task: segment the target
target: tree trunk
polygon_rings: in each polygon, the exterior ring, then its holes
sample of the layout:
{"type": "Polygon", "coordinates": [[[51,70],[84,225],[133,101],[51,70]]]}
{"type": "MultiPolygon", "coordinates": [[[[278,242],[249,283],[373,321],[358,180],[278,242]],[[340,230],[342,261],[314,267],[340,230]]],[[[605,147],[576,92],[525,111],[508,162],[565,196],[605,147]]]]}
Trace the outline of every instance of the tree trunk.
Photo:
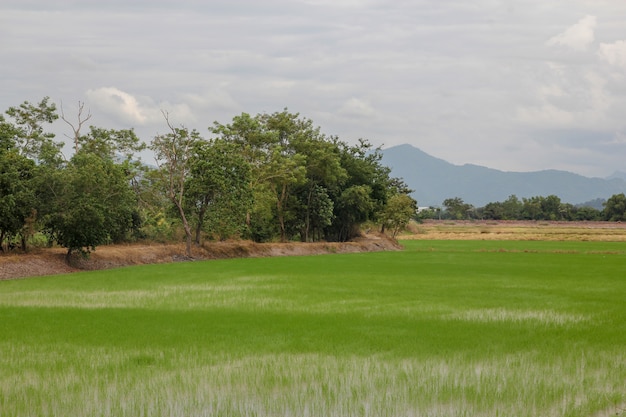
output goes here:
{"type": "Polygon", "coordinates": [[[287,185],[283,184],[280,198],[277,201],[277,211],[280,229],[281,238],[281,242],[286,242],[286,235],[283,210],[284,206],[284,202],[286,199],[287,189],[287,185]]]}
{"type": "Polygon", "coordinates": [[[65,256],[65,261],[67,265],[71,265],[71,260],[72,252],[73,252],[72,248],[68,248],[68,250],[65,256]]]}
{"type": "Polygon", "coordinates": [[[174,199],[174,203],[177,207],[183,223],[183,227],[185,232],[186,238],[186,249],[185,254],[188,258],[192,258],[191,248],[192,244],[192,231],[183,209],[182,204],[178,200],[174,199]]]}

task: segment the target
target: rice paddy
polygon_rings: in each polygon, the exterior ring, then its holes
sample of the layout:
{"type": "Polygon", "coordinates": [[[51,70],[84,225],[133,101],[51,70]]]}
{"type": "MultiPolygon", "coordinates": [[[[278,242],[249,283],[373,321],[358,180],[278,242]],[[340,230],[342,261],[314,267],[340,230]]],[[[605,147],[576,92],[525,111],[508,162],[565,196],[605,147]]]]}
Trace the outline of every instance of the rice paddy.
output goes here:
{"type": "Polygon", "coordinates": [[[156,265],[0,282],[0,416],[534,416],[622,416],[626,394],[626,248],[620,242],[405,241],[405,251],[393,252],[227,260],[156,265]]]}

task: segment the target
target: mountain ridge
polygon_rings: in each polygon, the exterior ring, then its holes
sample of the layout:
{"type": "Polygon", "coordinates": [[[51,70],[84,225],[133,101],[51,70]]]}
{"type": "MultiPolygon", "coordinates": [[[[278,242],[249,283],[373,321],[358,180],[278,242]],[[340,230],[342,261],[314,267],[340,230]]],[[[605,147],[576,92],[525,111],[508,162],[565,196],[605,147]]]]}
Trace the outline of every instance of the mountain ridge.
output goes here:
{"type": "Polygon", "coordinates": [[[459,197],[476,207],[481,207],[490,202],[504,201],[511,195],[516,195],[519,199],[537,196],[557,195],[565,203],[578,204],[599,198],[607,199],[615,194],[626,193],[626,180],[620,177],[620,171],[608,178],[586,177],[572,172],[553,169],[529,172],[504,171],[473,164],[455,165],[440,158],[435,157],[409,144],[405,144],[382,149],[382,163],[389,167],[393,176],[402,178],[411,189],[416,190],[412,194],[420,206],[441,206],[443,201],[448,198],[459,197]]]}

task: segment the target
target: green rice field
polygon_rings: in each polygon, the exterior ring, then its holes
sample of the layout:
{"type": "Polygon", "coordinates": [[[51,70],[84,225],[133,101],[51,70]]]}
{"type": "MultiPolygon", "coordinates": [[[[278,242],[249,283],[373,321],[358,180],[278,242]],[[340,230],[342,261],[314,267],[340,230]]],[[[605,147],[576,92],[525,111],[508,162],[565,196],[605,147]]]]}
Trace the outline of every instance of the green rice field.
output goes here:
{"type": "Polygon", "coordinates": [[[371,253],[226,260],[153,265],[0,282],[0,416],[438,416],[591,417],[626,415],[626,244],[606,242],[406,241],[404,251],[371,253]]]}

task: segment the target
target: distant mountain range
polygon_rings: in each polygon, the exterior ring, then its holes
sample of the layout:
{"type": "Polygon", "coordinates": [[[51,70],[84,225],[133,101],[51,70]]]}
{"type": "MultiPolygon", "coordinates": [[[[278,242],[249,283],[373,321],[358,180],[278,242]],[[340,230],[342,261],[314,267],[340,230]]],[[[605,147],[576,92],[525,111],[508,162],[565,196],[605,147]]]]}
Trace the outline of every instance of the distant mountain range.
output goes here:
{"type": "Polygon", "coordinates": [[[392,169],[392,176],[403,178],[409,187],[415,190],[413,196],[418,202],[418,206],[440,206],[446,198],[459,197],[476,207],[481,207],[490,202],[504,201],[513,194],[521,199],[525,197],[556,195],[565,203],[578,204],[597,199],[607,199],[615,194],[626,193],[626,174],[619,171],[607,178],[591,178],[565,171],[549,170],[530,172],[507,172],[471,164],[455,165],[430,155],[410,145],[406,144],[382,150],[383,164],[392,169]]]}

